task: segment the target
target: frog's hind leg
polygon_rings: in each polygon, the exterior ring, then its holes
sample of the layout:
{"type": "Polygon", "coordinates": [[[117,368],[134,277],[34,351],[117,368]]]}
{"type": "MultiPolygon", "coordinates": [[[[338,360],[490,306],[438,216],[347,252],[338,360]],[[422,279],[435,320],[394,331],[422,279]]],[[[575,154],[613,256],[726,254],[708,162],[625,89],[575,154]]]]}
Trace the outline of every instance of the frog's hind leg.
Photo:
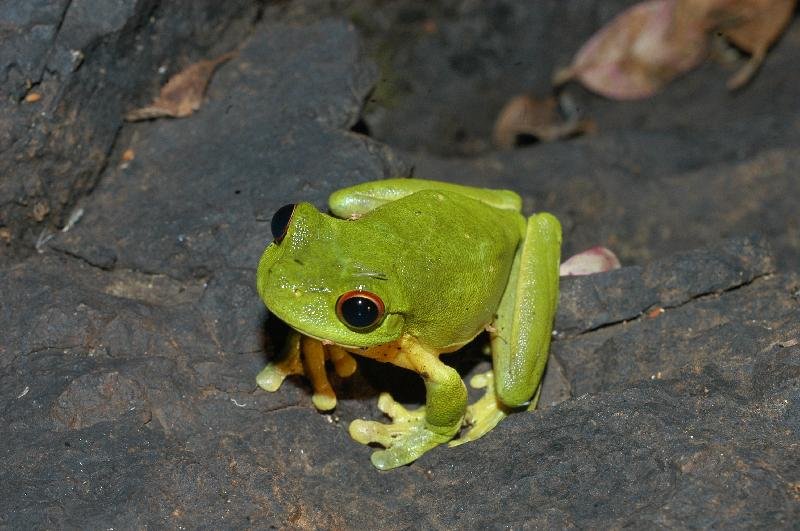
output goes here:
{"type": "MultiPolygon", "coordinates": [[[[490,431],[515,409],[507,407],[498,400],[494,388],[494,374],[491,370],[484,373],[477,374],[470,379],[470,386],[476,389],[486,389],[485,394],[476,402],[468,406],[464,424],[470,427],[462,436],[449,442],[449,446],[454,447],[477,439],[490,431]]],[[[538,403],[541,392],[541,384],[525,409],[530,412],[535,409],[538,403]]]]}
{"type": "Polygon", "coordinates": [[[547,362],[553,321],[557,304],[561,235],[560,224],[551,214],[542,213],[530,217],[527,224],[526,236],[515,257],[508,285],[501,300],[491,335],[491,346],[493,361],[493,371],[476,377],[470,382],[475,387],[486,387],[486,395],[468,408],[466,418],[471,427],[455,444],[461,444],[478,438],[490,430],[514,409],[534,409],[538,399],[541,380],[547,362]]]}
{"type": "Polygon", "coordinates": [[[467,407],[464,423],[471,428],[457,439],[450,441],[449,446],[457,446],[476,439],[480,437],[492,429],[504,418],[510,413],[509,409],[498,400],[494,391],[494,381],[493,370],[477,374],[470,379],[470,386],[476,389],[486,389],[485,394],[477,401],[467,407]]]}

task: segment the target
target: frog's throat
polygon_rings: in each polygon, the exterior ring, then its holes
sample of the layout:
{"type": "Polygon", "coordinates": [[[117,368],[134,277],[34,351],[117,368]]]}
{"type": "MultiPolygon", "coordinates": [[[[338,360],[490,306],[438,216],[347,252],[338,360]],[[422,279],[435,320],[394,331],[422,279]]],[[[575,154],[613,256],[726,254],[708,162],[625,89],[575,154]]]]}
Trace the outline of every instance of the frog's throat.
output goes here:
{"type": "Polygon", "coordinates": [[[363,346],[359,346],[349,345],[345,343],[336,341],[313,334],[299,328],[289,325],[293,329],[303,335],[319,341],[324,345],[334,345],[342,348],[350,352],[360,353],[366,350],[381,345],[363,346]]]}
{"type": "MultiPolygon", "coordinates": [[[[315,336],[292,326],[292,328],[301,334],[321,342],[323,345],[335,345],[342,348],[351,353],[385,362],[396,362],[409,342],[419,343],[419,340],[411,335],[405,334],[399,338],[378,344],[367,346],[355,346],[346,344],[315,336]]],[[[473,337],[466,341],[456,343],[440,348],[430,349],[438,354],[454,352],[475,339],[473,337]]]]}

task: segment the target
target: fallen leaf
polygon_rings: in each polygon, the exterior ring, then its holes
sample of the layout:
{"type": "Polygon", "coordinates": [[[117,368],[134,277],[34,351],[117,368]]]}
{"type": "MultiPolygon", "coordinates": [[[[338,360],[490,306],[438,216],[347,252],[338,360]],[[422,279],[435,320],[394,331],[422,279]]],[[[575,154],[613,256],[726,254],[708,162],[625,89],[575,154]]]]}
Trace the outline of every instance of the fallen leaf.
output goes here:
{"type": "Polygon", "coordinates": [[[435,20],[428,18],[430,19],[425,19],[422,23],[422,31],[427,34],[434,34],[438,32],[438,26],[435,20]]]}
{"type": "Polygon", "coordinates": [[[612,99],[637,99],[649,97],[674,78],[698,65],[707,54],[709,38],[700,24],[675,24],[674,11],[677,0],[649,0],[630,7],[615,18],[589,39],[576,54],[571,66],[556,73],[553,81],[557,85],[576,79],[593,91],[612,99]]]}
{"type": "Polygon", "coordinates": [[[40,201],[35,203],[32,210],[32,216],[35,221],[39,222],[43,221],[50,211],[49,205],[45,202],[40,201]]]}
{"type": "Polygon", "coordinates": [[[234,56],[234,52],[229,52],[215,59],[200,61],[189,66],[169,79],[151,105],[130,112],[124,117],[128,121],[137,121],[163,117],[182,117],[189,116],[201,106],[205,90],[216,68],[221,64],[234,56]]]}
{"type": "Polygon", "coordinates": [[[524,135],[529,135],[541,141],[552,141],[595,130],[595,125],[592,121],[579,119],[576,112],[564,119],[561,115],[558,102],[555,97],[541,99],[525,94],[511,98],[500,112],[495,122],[493,133],[493,139],[496,146],[505,149],[511,148],[518,144],[519,138],[524,135]]]}
{"type": "Polygon", "coordinates": [[[619,269],[621,265],[615,253],[606,247],[596,246],[572,256],[560,265],[560,276],[572,276],[585,275],[608,271],[615,269],[619,269]]]}
{"type": "Polygon", "coordinates": [[[737,47],[752,56],[727,83],[728,88],[732,90],[738,89],[748,83],[763,62],[769,49],[783,32],[791,19],[798,0],[679,0],[675,10],[681,16],[698,21],[710,31],[717,31],[737,47]]]}

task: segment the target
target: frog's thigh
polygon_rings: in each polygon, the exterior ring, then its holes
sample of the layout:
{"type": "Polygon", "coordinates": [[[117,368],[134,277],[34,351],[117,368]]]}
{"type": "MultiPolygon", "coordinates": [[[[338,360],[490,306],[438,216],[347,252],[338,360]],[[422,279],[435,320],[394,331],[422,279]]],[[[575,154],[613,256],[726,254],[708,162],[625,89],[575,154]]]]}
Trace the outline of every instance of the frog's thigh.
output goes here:
{"type": "Polygon", "coordinates": [[[526,237],[515,258],[509,282],[499,306],[491,341],[496,394],[501,403],[510,407],[519,407],[528,404],[540,384],[548,356],[552,327],[558,296],[558,275],[560,255],[561,233],[560,225],[556,218],[546,212],[529,217],[527,222],[526,237]]]}
{"type": "Polygon", "coordinates": [[[293,330],[288,335],[284,349],[284,352],[280,360],[276,362],[271,362],[256,376],[257,384],[263,389],[270,392],[277,391],[287,376],[291,375],[304,374],[302,362],[300,358],[300,350],[301,334],[293,330]]]}

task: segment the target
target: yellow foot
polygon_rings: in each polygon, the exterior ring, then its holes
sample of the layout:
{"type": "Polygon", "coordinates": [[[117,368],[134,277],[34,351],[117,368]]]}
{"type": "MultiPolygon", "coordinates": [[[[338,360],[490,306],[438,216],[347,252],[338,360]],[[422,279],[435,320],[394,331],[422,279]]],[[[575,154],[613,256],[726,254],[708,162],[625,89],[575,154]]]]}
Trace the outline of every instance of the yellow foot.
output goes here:
{"type": "MultiPolygon", "coordinates": [[[[266,391],[270,392],[274,392],[278,390],[287,376],[294,375],[303,375],[304,373],[301,365],[299,369],[288,364],[284,364],[280,363],[270,363],[256,376],[256,381],[259,386],[266,391]]],[[[312,395],[312,402],[317,409],[321,411],[328,411],[335,408],[337,401],[335,394],[330,386],[324,386],[320,389],[315,389],[312,395]]]]}
{"type": "Polygon", "coordinates": [[[304,374],[303,365],[300,356],[300,334],[293,333],[288,336],[284,354],[279,362],[270,362],[256,377],[257,384],[266,391],[270,392],[274,392],[278,390],[287,376],[304,374]]]}
{"type": "Polygon", "coordinates": [[[504,418],[508,415],[509,411],[507,407],[500,403],[495,394],[494,390],[493,371],[489,371],[473,376],[470,380],[470,386],[477,389],[485,388],[486,392],[477,402],[468,406],[464,422],[471,427],[467,432],[457,439],[450,442],[449,446],[457,446],[478,439],[492,429],[504,418]]]}
{"type": "MultiPolygon", "coordinates": [[[[450,442],[449,446],[457,446],[477,439],[489,432],[501,421],[513,411],[519,411],[519,409],[510,409],[498,400],[495,393],[494,380],[492,370],[473,376],[470,381],[471,387],[478,389],[485,388],[486,392],[480,399],[473,404],[468,406],[464,424],[471,426],[469,430],[457,439],[450,442]]],[[[525,409],[531,411],[535,409],[538,402],[541,386],[537,390],[533,398],[525,409]]]]}
{"type": "Polygon", "coordinates": [[[386,448],[385,450],[376,450],[371,456],[371,461],[376,468],[385,470],[411,463],[429,450],[451,439],[459,426],[455,426],[451,434],[443,434],[432,431],[427,425],[425,419],[425,407],[410,411],[392,399],[388,393],[382,393],[379,398],[378,408],[393,420],[392,424],[356,419],[349,425],[349,433],[354,440],[363,444],[377,443],[386,448]]]}
{"type": "Polygon", "coordinates": [[[305,375],[310,381],[313,388],[312,402],[317,409],[323,411],[328,411],[335,408],[337,401],[335,394],[329,382],[326,371],[325,362],[330,358],[335,370],[340,377],[351,376],[356,369],[356,360],[341,347],[325,344],[317,340],[292,331],[287,339],[285,351],[280,361],[270,363],[258,374],[256,381],[261,388],[269,392],[277,391],[287,376],[294,375],[305,375]]]}

